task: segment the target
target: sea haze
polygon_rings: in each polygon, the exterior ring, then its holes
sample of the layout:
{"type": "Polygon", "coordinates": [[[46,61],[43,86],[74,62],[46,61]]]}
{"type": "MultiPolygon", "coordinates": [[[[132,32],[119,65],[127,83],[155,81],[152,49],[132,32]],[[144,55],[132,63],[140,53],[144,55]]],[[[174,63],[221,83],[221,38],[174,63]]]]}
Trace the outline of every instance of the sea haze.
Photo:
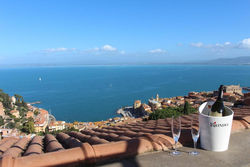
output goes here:
{"type": "Polygon", "coordinates": [[[11,95],[18,94],[22,95],[27,102],[41,101],[42,103],[37,106],[51,111],[57,120],[64,120],[68,122],[79,121],[93,121],[104,120],[116,116],[116,110],[122,106],[132,105],[134,100],[139,99],[147,103],[147,99],[159,93],[160,97],[168,97],[184,95],[191,91],[208,91],[217,89],[220,84],[239,84],[243,86],[250,86],[250,66],[222,66],[200,65],[157,65],[153,66],[93,66],[71,67],[54,67],[32,68],[5,68],[0,69],[0,88],[11,95]]]}

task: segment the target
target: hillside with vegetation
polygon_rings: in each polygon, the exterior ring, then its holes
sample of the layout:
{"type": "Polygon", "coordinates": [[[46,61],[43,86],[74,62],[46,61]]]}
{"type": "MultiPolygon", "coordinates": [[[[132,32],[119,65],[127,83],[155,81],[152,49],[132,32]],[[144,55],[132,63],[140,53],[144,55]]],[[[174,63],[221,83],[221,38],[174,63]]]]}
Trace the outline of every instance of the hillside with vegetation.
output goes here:
{"type": "Polygon", "coordinates": [[[190,106],[189,102],[186,101],[184,105],[185,106],[173,107],[168,107],[163,109],[159,109],[153,112],[149,115],[149,120],[153,120],[169,118],[174,117],[172,116],[177,117],[182,115],[186,115],[197,112],[198,111],[194,108],[190,106]]]}
{"type": "Polygon", "coordinates": [[[0,127],[3,128],[12,129],[16,129],[22,132],[29,134],[34,132],[34,121],[32,117],[27,118],[27,113],[29,110],[27,103],[25,102],[23,97],[17,94],[16,94],[12,97],[5,93],[0,88],[0,106],[1,106],[0,110],[2,110],[0,117],[0,127]]]}

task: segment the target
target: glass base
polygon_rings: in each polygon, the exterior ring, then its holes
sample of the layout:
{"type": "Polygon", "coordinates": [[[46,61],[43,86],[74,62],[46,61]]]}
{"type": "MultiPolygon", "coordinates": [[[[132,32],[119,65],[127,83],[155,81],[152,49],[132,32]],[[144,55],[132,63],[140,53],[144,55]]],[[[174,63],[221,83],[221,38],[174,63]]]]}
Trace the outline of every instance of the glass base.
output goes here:
{"type": "Polygon", "coordinates": [[[191,155],[196,156],[200,154],[198,151],[192,151],[188,153],[191,155]]]}
{"type": "Polygon", "coordinates": [[[172,151],[174,152],[169,153],[174,156],[182,154],[178,151],[172,151]]]}

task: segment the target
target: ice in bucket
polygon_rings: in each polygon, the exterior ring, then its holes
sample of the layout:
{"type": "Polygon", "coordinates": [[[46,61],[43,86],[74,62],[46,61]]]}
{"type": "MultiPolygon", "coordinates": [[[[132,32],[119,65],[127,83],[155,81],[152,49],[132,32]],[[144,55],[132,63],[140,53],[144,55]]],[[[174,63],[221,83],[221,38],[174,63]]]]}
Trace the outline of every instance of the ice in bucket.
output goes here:
{"type": "Polygon", "coordinates": [[[229,141],[231,132],[232,122],[234,112],[229,108],[225,106],[226,113],[225,116],[221,117],[217,117],[207,116],[210,111],[210,109],[214,102],[204,102],[199,108],[199,119],[200,135],[200,139],[201,147],[204,149],[218,152],[225,151],[228,149],[229,141]]]}

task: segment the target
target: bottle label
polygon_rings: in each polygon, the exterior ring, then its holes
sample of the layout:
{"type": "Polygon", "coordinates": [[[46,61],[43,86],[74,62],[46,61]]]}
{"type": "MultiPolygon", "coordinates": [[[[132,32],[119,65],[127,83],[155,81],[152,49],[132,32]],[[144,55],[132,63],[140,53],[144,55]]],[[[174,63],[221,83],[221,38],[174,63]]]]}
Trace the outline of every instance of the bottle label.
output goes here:
{"type": "Polygon", "coordinates": [[[212,127],[216,127],[214,128],[219,127],[224,127],[229,126],[229,123],[219,123],[213,122],[209,122],[209,126],[212,127]]]}

